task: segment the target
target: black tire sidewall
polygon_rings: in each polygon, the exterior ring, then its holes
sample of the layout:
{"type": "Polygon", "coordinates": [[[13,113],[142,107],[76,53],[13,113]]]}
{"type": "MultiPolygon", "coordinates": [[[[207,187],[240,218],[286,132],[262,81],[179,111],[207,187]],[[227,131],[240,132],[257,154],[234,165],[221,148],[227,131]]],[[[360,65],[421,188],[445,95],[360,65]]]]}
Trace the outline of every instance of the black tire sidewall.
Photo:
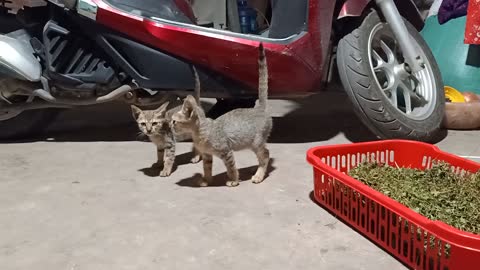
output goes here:
{"type": "Polygon", "coordinates": [[[56,109],[43,109],[41,110],[33,110],[25,111],[18,115],[10,119],[4,121],[0,121],[0,140],[10,140],[23,139],[41,134],[56,117],[60,111],[56,109]]]}

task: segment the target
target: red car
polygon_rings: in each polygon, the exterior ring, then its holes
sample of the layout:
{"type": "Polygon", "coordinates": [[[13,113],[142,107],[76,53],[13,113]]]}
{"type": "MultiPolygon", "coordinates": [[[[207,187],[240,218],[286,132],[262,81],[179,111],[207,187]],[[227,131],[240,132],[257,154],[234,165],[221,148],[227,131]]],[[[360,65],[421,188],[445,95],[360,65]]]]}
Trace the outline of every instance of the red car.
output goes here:
{"type": "Polygon", "coordinates": [[[440,129],[444,111],[443,83],[436,63],[428,47],[418,32],[423,26],[423,21],[414,3],[409,0],[342,0],[264,0],[267,8],[262,12],[252,8],[247,1],[225,0],[228,14],[227,29],[219,29],[214,24],[197,22],[191,3],[186,0],[50,0],[43,6],[20,10],[16,18],[23,23],[23,28],[0,36],[0,137],[5,138],[23,136],[46,125],[58,109],[107,102],[122,98],[127,102],[141,105],[161,103],[167,95],[184,96],[193,89],[192,65],[199,71],[202,83],[202,96],[218,98],[217,111],[252,105],[257,95],[257,48],[262,41],[266,49],[270,75],[270,96],[274,98],[302,97],[322,89],[336,63],[341,81],[360,119],[380,138],[398,138],[431,141],[440,129]],[[256,16],[264,16],[267,27],[258,29],[256,16]]]}

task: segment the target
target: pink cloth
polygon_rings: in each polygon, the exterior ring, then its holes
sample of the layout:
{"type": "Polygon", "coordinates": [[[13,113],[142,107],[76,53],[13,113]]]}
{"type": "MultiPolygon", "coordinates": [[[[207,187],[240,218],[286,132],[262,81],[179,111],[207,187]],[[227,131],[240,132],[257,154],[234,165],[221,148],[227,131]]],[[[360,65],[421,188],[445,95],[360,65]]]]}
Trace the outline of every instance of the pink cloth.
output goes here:
{"type": "Polygon", "coordinates": [[[465,32],[465,38],[464,43],[469,44],[474,44],[479,45],[480,43],[480,0],[470,0],[467,13],[467,18],[465,32]]]}

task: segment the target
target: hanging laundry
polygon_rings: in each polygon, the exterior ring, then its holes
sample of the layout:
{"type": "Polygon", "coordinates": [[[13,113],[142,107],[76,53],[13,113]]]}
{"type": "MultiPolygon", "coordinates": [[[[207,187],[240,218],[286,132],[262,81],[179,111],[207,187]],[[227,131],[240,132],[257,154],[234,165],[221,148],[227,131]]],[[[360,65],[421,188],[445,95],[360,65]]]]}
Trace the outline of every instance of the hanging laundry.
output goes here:
{"type": "Polygon", "coordinates": [[[467,15],[467,11],[469,0],[444,0],[442,3],[438,12],[438,20],[440,24],[443,24],[447,22],[452,19],[460,17],[467,15]]]}
{"type": "Polygon", "coordinates": [[[480,45],[480,1],[478,0],[472,0],[469,4],[467,13],[467,17],[465,31],[465,41],[464,39],[465,44],[473,44],[480,45]]]}

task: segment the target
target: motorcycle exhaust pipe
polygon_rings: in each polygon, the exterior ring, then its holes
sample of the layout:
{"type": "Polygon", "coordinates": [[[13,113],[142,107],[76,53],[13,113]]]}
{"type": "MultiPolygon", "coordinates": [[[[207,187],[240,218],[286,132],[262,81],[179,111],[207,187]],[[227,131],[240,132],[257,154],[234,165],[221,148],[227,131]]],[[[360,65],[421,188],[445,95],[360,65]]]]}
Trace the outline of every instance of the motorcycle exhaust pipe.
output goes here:
{"type": "Polygon", "coordinates": [[[410,70],[414,73],[420,71],[425,67],[423,61],[415,48],[414,44],[411,39],[409,32],[393,0],[375,0],[377,5],[382,12],[387,22],[390,26],[395,36],[404,55],[406,61],[409,66],[410,70]]]}

